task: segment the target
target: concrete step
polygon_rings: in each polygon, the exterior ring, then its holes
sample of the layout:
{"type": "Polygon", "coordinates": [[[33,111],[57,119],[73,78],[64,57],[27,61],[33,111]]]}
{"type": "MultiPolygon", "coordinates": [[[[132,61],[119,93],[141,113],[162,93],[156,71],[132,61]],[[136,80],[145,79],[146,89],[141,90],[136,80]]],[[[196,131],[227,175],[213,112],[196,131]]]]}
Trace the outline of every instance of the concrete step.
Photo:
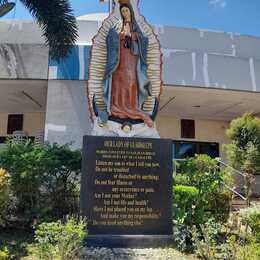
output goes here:
{"type": "MultiPolygon", "coordinates": [[[[247,208],[247,204],[246,201],[243,200],[239,198],[235,198],[234,200],[233,198],[232,205],[232,209],[233,211],[237,211],[244,208],[247,208]]],[[[260,204],[260,198],[251,198],[250,200],[251,204],[260,204]]]]}

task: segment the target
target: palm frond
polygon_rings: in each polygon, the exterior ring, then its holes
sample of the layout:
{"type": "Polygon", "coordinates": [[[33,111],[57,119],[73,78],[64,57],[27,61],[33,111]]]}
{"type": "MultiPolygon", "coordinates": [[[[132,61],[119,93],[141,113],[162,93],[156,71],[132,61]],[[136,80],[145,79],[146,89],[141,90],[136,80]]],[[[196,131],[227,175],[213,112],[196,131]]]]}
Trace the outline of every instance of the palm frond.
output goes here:
{"type": "Polygon", "coordinates": [[[50,48],[50,56],[53,58],[58,60],[65,57],[69,52],[71,47],[75,42],[78,36],[76,20],[72,12],[72,9],[69,0],[20,0],[29,11],[36,20],[40,26],[43,32],[43,36],[45,37],[46,41],[50,48]]]}

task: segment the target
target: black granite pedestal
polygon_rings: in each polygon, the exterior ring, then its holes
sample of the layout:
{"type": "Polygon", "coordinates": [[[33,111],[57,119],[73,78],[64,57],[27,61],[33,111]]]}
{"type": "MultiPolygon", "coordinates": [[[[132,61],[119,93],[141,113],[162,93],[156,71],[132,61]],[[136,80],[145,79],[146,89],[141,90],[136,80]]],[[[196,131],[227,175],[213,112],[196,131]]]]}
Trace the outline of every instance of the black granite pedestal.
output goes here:
{"type": "Polygon", "coordinates": [[[89,247],[97,247],[118,248],[148,248],[165,247],[173,245],[173,239],[172,235],[90,235],[86,240],[86,246],[89,247]]]}
{"type": "Polygon", "coordinates": [[[163,139],[126,138],[104,137],[84,136],[82,171],[81,188],[81,209],[82,215],[86,217],[88,221],[88,231],[87,246],[114,247],[133,247],[137,248],[150,247],[157,247],[170,245],[172,241],[172,141],[163,139]]]}

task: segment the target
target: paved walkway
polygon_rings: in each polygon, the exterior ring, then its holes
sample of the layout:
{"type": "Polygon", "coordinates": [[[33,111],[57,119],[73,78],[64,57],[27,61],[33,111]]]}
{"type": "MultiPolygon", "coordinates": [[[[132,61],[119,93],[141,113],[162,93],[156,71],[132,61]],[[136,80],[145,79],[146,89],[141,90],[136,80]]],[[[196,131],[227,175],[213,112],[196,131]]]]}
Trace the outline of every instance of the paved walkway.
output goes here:
{"type": "Polygon", "coordinates": [[[174,249],[169,248],[165,249],[156,249],[152,248],[142,249],[127,249],[115,248],[111,249],[105,248],[84,248],[82,254],[82,260],[188,260],[192,260],[198,259],[191,256],[187,256],[182,254],[174,249]]]}

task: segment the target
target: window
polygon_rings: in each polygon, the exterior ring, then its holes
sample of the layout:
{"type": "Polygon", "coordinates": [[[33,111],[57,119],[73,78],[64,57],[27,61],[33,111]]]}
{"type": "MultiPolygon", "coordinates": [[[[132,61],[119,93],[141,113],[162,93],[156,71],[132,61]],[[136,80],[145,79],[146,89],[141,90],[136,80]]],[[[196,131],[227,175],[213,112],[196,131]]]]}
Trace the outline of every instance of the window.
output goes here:
{"type": "Polygon", "coordinates": [[[217,143],[196,142],[180,141],[173,141],[174,153],[174,158],[177,159],[184,159],[190,157],[194,157],[196,153],[197,154],[206,154],[213,158],[219,157],[219,144],[217,143]]]}
{"type": "Polygon", "coordinates": [[[213,158],[219,157],[219,145],[215,143],[199,143],[198,145],[197,154],[206,154],[213,158]]]}
{"type": "Polygon", "coordinates": [[[187,138],[194,139],[195,137],[195,121],[193,120],[182,119],[181,122],[181,138],[187,138]]]}
{"type": "Polygon", "coordinates": [[[23,114],[10,114],[12,115],[8,115],[8,123],[7,134],[13,134],[14,131],[22,131],[23,129],[23,114]]]}

